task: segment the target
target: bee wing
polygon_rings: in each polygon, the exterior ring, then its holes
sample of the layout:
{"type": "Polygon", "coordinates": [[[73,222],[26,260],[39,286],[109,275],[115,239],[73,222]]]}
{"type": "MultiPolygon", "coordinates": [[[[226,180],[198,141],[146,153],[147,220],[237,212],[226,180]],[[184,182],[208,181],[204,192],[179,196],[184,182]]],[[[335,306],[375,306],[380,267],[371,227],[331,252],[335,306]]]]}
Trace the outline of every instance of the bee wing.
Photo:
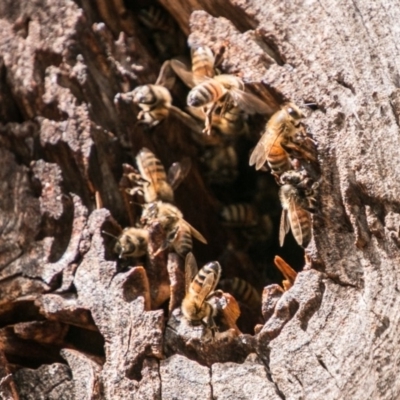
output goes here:
{"type": "MultiPolygon", "coordinates": [[[[190,129],[195,132],[199,134],[202,134],[202,129],[203,131],[202,125],[194,118],[190,115],[184,112],[180,109],[179,108],[172,105],[171,105],[169,109],[170,113],[171,113],[185,125],[190,129]]],[[[203,118],[201,119],[204,119],[204,115],[203,118]]]]}
{"type": "Polygon", "coordinates": [[[173,70],[178,76],[188,87],[193,88],[195,85],[193,78],[193,75],[191,69],[181,61],[177,59],[171,59],[170,62],[171,67],[173,70]]]}
{"type": "Polygon", "coordinates": [[[288,217],[288,211],[284,209],[282,211],[280,223],[279,236],[279,242],[281,247],[283,246],[285,237],[286,235],[289,231],[290,227],[290,223],[288,217]]]}
{"type": "Polygon", "coordinates": [[[208,296],[213,289],[214,286],[216,286],[214,274],[208,274],[204,280],[202,286],[202,287],[198,295],[199,301],[200,299],[200,304],[202,304],[208,296]]]}
{"type": "Polygon", "coordinates": [[[198,272],[198,270],[197,263],[194,256],[192,252],[190,252],[186,255],[185,264],[185,293],[188,293],[189,289],[189,287],[194,278],[198,272]]]}
{"type": "Polygon", "coordinates": [[[199,241],[205,244],[207,244],[207,241],[202,234],[198,231],[186,221],[184,220],[182,220],[188,227],[190,230],[191,235],[199,241]]]}
{"type": "Polygon", "coordinates": [[[291,199],[289,203],[289,209],[288,211],[290,215],[290,223],[292,231],[292,233],[295,229],[298,233],[299,231],[299,236],[295,238],[297,242],[301,247],[303,243],[303,233],[301,224],[298,215],[296,206],[295,201],[294,199],[291,199]]]}
{"type": "Polygon", "coordinates": [[[263,134],[263,135],[259,140],[257,144],[253,150],[251,155],[250,157],[249,164],[250,166],[255,165],[256,170],[258,170],[262,168],[267,160],[267,157],[269,149],[267,149],[268,141],[268,132],[267,132],[263,134]]]}
{"type": "Polygon", "coordinates": [[[184,157],[180,162],[176,162],[172,164],[168,171],[168,174],[167,179],[173,190],[175,190],[186,177],[189,173],[192,165],[191,160],[189,157],[184,157]]]}
{"type": "Polygon", "coordinates": [[[160,70],[159,75],[155,83],[155,85],[160,85],[170,90],[174,86],[176,79],[175,75],[173,73],[173,69],[171,68],[171,64],[169,60],[168,60],[163,63],[163,64],[160,70]]]}
{"type": "Polygon", "coordinates": [[[252,114],[256,113],[263,114],[267,114],[271,115],[273,113],[273,109],[269,106],[263,101],[251,93],[245,92],[241,90],[236,88],[229,89],[229,94],[233,100],[242,110],[248,114],[252,114]]]}

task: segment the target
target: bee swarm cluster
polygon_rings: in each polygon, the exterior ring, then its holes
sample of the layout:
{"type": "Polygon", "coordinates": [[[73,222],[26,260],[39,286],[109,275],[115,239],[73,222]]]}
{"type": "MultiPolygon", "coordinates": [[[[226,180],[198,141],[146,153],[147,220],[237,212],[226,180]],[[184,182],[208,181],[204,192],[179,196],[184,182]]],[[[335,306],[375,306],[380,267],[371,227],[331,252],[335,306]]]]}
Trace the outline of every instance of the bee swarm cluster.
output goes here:
{"type": "MultiPolygon", "coordinates": [[[[280,280],[278,269],[284,277],[282,293],[293,285],[296,273],[289,263],[298,271],[303,265],[303,249],[309,244],[312,234],[311,214],[316,211],[316,193],[320,173],[315,145],[302,122],[304,115],[298,106],[287,101],[278,109],[250,93],[239,76],[224,73],[219,70],[224,48],[216,53],[207,46],[191,46],[191,60],[182,55],[165,60],[155,83],[138,86],[132,91],[118,94],[115,99],[117,106],[132,103],[138,108],[137,127],[149,139],[136,155],[136,167],[125,163],[120,188],[128,212],[130,226],[115,234],[104,230],[105,236],[114,236],[115,244],[108,242],[120,259],[120,266],[143,266],[150,293],[149,309],[163,308],[168,315],[166,348],[172,335],[181,352],[197,352],[186,347],[188,339],[195,339],[200,347],[202,342],[215,343],[229,337],[235,339],[243,334],[258,332],[270,314],[263,305],[269,302],[269,291],[263,287],[280,280]],[[188,198],[176,200],[175,192],[180,184],[184,187],[194,176],[209,195],[209,213],[193,218],[193,212],[204,199],[188,198]],[[170,146],[182,147],[184,156],[166,171],[154,144],[164,140],[159,136],[164,127],[170,146]],[[168,119],[175,119],[188,133],[183,146],[168,128],[168,119]],[[218,221],[213,235],[207,235],[194,223],[201,218],[205,224],[208,218],[218,221]],[[181,98],[174,99],[172,93],[183,93],[183,84],[189,88],[185,105],[181,98]],[[192,212],[187,215],[180,208],[190,203],[192,212]],[[204,265],[199,271],[194,254],[198,255],[204,265]],[[265,124],[264,118],[268,118],[260,139],[258,127],[265,124]],[[207,241],[212,248],[208,252],[207,241]]],[[[148,19],[150,12],[143,23],[150,27],[148,19]]]]}

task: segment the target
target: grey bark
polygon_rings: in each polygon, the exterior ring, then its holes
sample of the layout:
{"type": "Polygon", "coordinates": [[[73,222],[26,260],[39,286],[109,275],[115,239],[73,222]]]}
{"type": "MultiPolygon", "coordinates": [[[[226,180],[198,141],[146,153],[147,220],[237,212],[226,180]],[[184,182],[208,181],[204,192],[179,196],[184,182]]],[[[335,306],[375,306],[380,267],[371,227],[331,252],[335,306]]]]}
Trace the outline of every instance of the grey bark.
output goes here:
{"type": "MultiPolygon", "coordinates": [[[[211,45],[214,50],[226,47],[221,69],[227,73],[239,73],[251,89],[277,110],[284,100],[316,104],[304,122],[317,145],[321,171],[319,203],[321,215],[313,220],[313,241],[306,250],[311,260],[290,290],[282,294],[274,286],[265,290],[263,309],[264,322],[255,335],[234,335],[229,331],[218,341],[206,340],[183,323],[177,307],[168,323],[160,306],[169,294],[169,283],[178,288],[182,266],[177,259],[160,256],[148,270],[149,295],[142,267],[120,270],[112,252],[112,242],[101,235],[102,230],[114,231],[129,224],[128,209],[118,185],[124,161],[129,163],[142,146],[152,147],[166,166],[186,155],[196,157],[196,148],[187,141],[187,128],[171,118],[148,134],[136,123],[134,106],[115,97],[141,84],[155,82],[160,64],[134,10],[126,9],[121,1],[15,0],[0,3],[0,193],[0,398],[131,399],[213,398],[218,399],[395,399],[400,397],[398,352],[400,347],[398,308],[400,246],[399,157],[400,74],[399,31],[400,7],[396,2],[318,1],[160,1],[189,36],[189,44],[211,45]],[[104,208],[96,209],[96,196],[100,197],[104,208]],[[164,266],[161,274],[154,266],[164,266]]],[[[199,247],[197,253],[211,261],[225,248],[226,236],[214,212],[215,200],[208,192],[196,164],[190,177],[176,193],[177,201],[190,222],[209,239],[209,247],[199,247]]],[[[171,289],[175,303],[180,294],[171,289]]]]}

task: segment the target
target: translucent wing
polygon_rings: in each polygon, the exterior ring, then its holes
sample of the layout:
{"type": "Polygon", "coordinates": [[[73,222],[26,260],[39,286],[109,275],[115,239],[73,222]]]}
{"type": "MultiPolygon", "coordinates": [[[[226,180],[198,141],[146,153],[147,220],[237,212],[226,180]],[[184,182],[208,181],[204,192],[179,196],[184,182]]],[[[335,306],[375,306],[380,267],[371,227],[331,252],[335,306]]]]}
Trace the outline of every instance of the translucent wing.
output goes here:
{"type": "Polygon", "coordinates": [[[245,113],[250,114],[258,113],[261,114],[266,114],[270,115],[273,113],[273,109],[269,106],[263,101],[251,93],[245,92],[239,89],[233,88],[229,91],[229,94],[233,100],[235,104],[239,106],[245,113]]]}
{"type": "Polygon", "coordinates": [[[191,235],[199,241],[205,244],[207,244],[207,241],[202,234],[198,231],[186,221],[185,220],[181,220],[190,228],[191,235]]]}
{"type": "Polygon", "coordinates": [[[171,67],[173,70],[179,77],[188,87],[192,88],[196,85],[195,84],[193,80],[193,75],[191,69],[181,61],[177,59],[171,59],[170,62],[171,67]]]}
{"type": "Polygon", "coordinates": [[[167,179],[173,190],[175,190],[186,177],[189,173],[192,165],[191,160],[189,157],[184,157],[180,162],[176,162],[172,164],[168,171],[168,175],[167,179]]]}
{"type": "Polygon", "coordinates": [[[174,72],[172,68],[169,60],[168,60],[163,63],[163,64],[160,70],[159,75],[155,83],[156,85],[160,85],[163,86],[168,89],[172,89],[175,83],[176,79],[176,78],[173,72],[174,72]]]}
{"type": "Polygon", "coordinates": [[[280,223],[279,236],[279,242],[281,247],[283,246],[285,237],[286,235],[289,231],[290,227],[290,223],[288,217],[288,211],[284,209],[282,211],[280,223]]]}
{"type": "Polygon", "coordinates": [[[255,165],[256,170],[258,170],[262,168],[267,160],[268,149],[267,148],[269,138],[268,136],[268,132],[265,132],[261,138],[259,140],[252,153],[250,157],[249,164],[250,166],[255,165]]]}
{"type": "Polygon", "coordinates": [[[298,214],[296,204],[294,199],[289,200],[289,210],[288,210],[290,218],[289,218],[292,231],[293,234],[297,242],[300,246],[303,246],[303,233],[302,228],[298,214]],[[296,232],[296,235],[293,233],[296,232]]]}
{"type": "Polygon", "coordinates": [[[198,270],[197,263],[193,254],[193,253],[189,252],[186,256],[185,263],[185,293],[188,293],[189,289],[189,287],[194,278],[198,272],[198,270]]]}
{"type": "MultiPolygon", "coordinates": [[[[169,109],[170,113],[172,114],[191,130],[199,134],[202,134],[202,125],[194,118],[177,107],[171,105],[169,109]]],[[[204,118],[204,113],[203,115],[203,120],[204,118]]]]}
{"type": "Polygon", "coordinates": [[[206,277],[203,282],[202,287],[198,295],[199,300],[201,305],[208,296],[215,285],[215,278],[214,274],[209,273],[206,277]]]}

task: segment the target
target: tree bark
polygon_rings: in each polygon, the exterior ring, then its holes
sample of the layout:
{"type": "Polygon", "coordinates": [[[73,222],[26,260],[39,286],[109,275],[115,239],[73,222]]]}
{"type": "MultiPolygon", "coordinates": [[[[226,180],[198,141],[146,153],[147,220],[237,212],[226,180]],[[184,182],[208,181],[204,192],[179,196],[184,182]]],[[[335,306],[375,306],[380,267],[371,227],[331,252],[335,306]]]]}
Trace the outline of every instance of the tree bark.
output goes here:
{"type": "MultiPolygon", "coordinates": [[[[102,230],[117,234],[139,212],[127,199],[119,184],[125,163],[131,164],[141,147],[151,148],[166,167],[188,155],[194,162],[189,176],[176,192],[176,202],[189,222],[208,239],[209,245],[195,245],[194,252],[201,263],[219,258],[230,237],[218,218],[218,200],[204,181],[199,152],[186,127],[172,116],[149,132],[136,122],[137,108],[121,96],[139,85],[155,82],[163,59],[157,38],[139,22],[138,13],[148,2],[105,1],[3,0],[0,5],[0,180],[2,187],[0,202],[0,398],[9,399],[351,399],[399,399],[399,321],[397,317],[400,253],[400,134],[400,59],[398,50],[400,7],[396,2],[251,0],[247,1],[158,0],[180,26],[171,33],[179,45],[179,35],[188,35],[189,45],[207,45],[216,51],[226,48],[220,68],[224,73],[239,74],[250,89],[277,111],[284,101],[292,101],[307,111],[305,126],[317,145],[321,173],[318,202],[320,211],[313,219],[313,240],[306,250],[310,260],[286,293],[273,285],[264,289],[263,320],[255,335],[222,332],[219,340],[209,340],[183,322],[179,308],[183,278],[183,259],[163,253],[145,262],[123,265],[112,252],[113,241],[102,234],[102,230]]],[[[254,145],[266,122],[252,117],[249,121],[254,145]]],[[[172,90],[178,106],[184,106],[183,84],[172,90]]],[[[235,271],[224,270],[229,275],[251,275],[241,263],[235,271]]],[[[302,267],[302,253],[293,249],[293,258],[302,267]]],[[[171,45],[166,52],[175,57],[182,49],[171,45]]]]}

